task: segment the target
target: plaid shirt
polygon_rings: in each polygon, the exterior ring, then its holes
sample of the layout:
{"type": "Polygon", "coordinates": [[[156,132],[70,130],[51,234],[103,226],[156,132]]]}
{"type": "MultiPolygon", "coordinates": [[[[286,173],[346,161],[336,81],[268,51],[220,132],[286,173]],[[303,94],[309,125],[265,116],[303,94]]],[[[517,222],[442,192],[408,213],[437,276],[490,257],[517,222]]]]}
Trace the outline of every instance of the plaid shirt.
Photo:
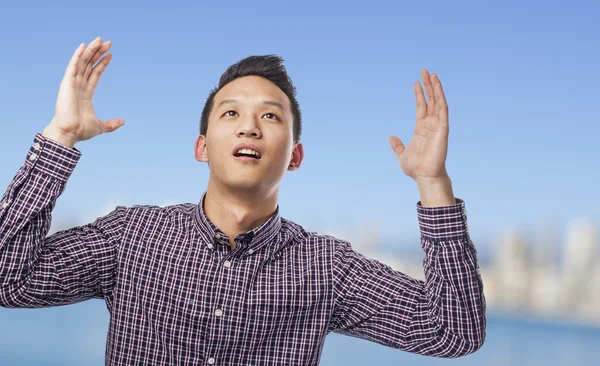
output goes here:
{"type": "Polygon", "coordinates": [[[354,251],[348,242],[328,236],[305,231],[301,226],[279,216],[279,209],[262,225],[235,238],[237,246],[232,251],[225,234],[209,221],[203,210],[204,194],[198,204],[187,203],[168,206],[118,206],[110,213],[88,224],[57,232],[47,237],[51,222],[51,213],[81,155],[76,148],[70,149],[37,134],[25,160],[0,201],[0,306],[32,308],[70,304],[93,298],[104,299],[110,314],[105,365],[318,365],[326,334],[333,332],[361,338],[405,351],[440,357],[456,357],[473,352],[482,346],[485,336],[485,302],[475,249],[468,235],[464,202],[458,198],[456,205],[432,208],[416,204],[424,254],[425,282],[411,278],[375,260],[369,259],[354,251]]]}

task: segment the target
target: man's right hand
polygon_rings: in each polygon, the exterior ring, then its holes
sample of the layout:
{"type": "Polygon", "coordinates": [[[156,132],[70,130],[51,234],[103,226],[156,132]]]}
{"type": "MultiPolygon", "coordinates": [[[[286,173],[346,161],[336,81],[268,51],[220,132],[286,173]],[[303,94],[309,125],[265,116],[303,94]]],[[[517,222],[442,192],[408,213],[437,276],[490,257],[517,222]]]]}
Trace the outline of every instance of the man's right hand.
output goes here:
{"type": "Polygon", "coordinates": [[[90,139],[103,133],[114,131],[126,123],[121,119],[99,120],[93,108],[92,98],[99,79],[113,56],[109,53],[102,57],[107,52],[111,45],[110,41],[103,42],[99,36],[86,47],[83,43],[78,47],[69,63],[61,83],[57,100],[55,114],[49,125],[44,130],[42,135],[71,148],[78,142],[90,139]]]}

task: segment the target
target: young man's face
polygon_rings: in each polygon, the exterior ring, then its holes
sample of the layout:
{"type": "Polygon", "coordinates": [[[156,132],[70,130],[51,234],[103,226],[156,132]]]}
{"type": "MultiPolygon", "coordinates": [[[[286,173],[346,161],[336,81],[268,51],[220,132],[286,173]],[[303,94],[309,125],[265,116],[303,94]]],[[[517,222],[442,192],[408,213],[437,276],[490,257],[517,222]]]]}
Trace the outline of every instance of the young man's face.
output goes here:
{"type": "Polygon", "coordinates": [[[248,192],[269,193],[279,185],[286,170],[295,170],[299,167],[303,157],[302,144],[293,142],[293,118],[288,97],[273,83],[263,78],[255,76],[248,76],[236,79],[221,89],[215,96],[212,110],[210,114],[206,136],[199,136],[196,145],[196,159],[203,162],[209,162],[212,181],[227,188],[248,192]],[[247,144],[247,148],[258,152],[258,157],[245,156],[250,151],[239,151],[242,144],[247,144]]]}

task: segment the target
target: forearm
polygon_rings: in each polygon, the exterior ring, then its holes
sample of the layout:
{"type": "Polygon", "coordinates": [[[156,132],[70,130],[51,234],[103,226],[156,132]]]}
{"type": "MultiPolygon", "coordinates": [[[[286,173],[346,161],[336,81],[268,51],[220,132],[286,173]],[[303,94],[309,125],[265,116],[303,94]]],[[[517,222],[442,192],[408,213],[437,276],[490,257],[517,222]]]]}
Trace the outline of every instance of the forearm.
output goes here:
{"type": "MultiPolygon", "coordinates": [[[[9,185],[0,202],[0,243],[4,243],[16,230],[24,227],[35,217],[46,217],[50,220],[50,214],[58,198],[65,188],[66,183],[79,159],[80,153],[73,149],[67,151],[64,147],[50,142],[42,136],[38,134],[28,152],[24,163],[9,185]]],[[[33,229],[36,234],[43,237],[47,234],[50,222],[35,222],[41,225],[33,229]]]]}
{"type": "Polygon", "coordinates": [[[53,150],[42,138],[36,136],[34,145],[30,147],[24,164],[13,179],[4,195],[0,207],[0,304],[4,305],[10,300],[6,298],[8,291],[20,287],[25,279],[30,279],[31,272],[38,266],[38,262],[45,238],[49,230],[51,222],[51,214],[57,199],[63,191],[67,180],[77,160],[77,154],[60,158],[50,158],[47,149],[53,150]]]}
{"type": "MultiPolygon", "coordinates": [[[[482,345],[485,339],[485,303],[476,250],[468,234],[463,200],[457,200],[457,204],[447,207],[419,207],[419,218],[422,246],[425,252],[424,269],[426,279],[425,288],[427,304],[421,303],[421,312],[434,315],[428,320],[440,331],[445,330],[454,340],[449,342],[447,350],[461,348],[463,354],[475,351],[482,345]]],[[[422,325],[414,324],[418,328],[422,325]]]]}

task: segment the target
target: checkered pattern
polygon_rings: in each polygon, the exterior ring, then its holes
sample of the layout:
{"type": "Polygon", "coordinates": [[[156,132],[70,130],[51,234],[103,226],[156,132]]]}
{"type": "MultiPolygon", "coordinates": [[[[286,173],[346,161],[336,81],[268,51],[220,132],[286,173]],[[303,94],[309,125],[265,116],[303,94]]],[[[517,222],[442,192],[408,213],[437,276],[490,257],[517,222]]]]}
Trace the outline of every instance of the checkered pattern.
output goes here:
{"type": "Polygon", "coordinates": [[[375,260],[369,259],[354,251],[348,242],[329,236],[308,232],[298,225],[279,216],[279,210],[263,225],[236,238],[237,247],[231,250],[226,235],[210,222],[203,210],[204,194],[198,204],[185,203],[165,207],[151,206],[116,207],[112,212],[88,224],[57,232],[47,237],[53,208],[81,155],[80,150],[68,148],[37,134],[25,160],[0,201],[0,305],[6,307],[43,307],[70,304],[93,298],[105,299],[110,316],[105,365],[318,365],[326,334],[333,332],[361,338],[406,351],[439,357],[456,357],[473,352],[483,345],[485,334],[485,304],[475,248],[469,238],[463,201],[448,207],[427,208],[416,204],[424,254],[425,282],[411,278],[375,260]]]}

